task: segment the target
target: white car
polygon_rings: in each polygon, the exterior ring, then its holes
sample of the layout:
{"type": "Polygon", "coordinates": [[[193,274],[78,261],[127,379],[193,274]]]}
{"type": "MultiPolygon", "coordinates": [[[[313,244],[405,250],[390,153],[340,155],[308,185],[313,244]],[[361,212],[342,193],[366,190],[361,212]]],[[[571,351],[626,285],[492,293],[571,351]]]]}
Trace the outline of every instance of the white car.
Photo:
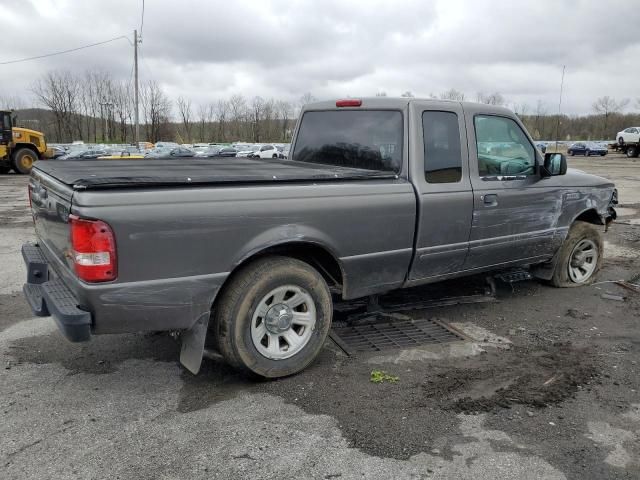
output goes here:
{"type": "Polygon", "coordinates": [[[236,157],[252,157],[260,147],[259,145],[238,145],[234,147],[238,150],[236,157]]]}
{"type": "Polygon", "coordinates": [[[279,158],[279,152],[274,145],[263,145],[259,150],[258,150],[253,153],[252,158],[279,158]]]}
{"type": "Polygon", "coordinates": [[[640,127],[630,127],[618,133],[616,137],[619,144],[634,143],[640,143],[640,127]]]}

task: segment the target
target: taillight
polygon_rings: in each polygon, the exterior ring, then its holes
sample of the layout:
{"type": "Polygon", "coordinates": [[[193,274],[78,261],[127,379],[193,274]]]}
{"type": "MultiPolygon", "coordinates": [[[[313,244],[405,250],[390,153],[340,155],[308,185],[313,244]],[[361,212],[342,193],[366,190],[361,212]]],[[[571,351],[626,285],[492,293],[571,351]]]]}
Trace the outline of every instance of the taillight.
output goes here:
{"type": "Polygon", "coordinates": [[[103,221],[82,219],[74,215],[69,215],[72,252],[75,271],[79,278],[88,282],[101,282],[114,280],[117,275],[117,264],[115,238],[111,227],[103,221]]]}
{"type": "Polygon", "coordinates": [[[358,99],[345,99],[341,100],[337,100],[336,103],[336,107],[360,107],[362,104],[362,100],[358,99]]]}

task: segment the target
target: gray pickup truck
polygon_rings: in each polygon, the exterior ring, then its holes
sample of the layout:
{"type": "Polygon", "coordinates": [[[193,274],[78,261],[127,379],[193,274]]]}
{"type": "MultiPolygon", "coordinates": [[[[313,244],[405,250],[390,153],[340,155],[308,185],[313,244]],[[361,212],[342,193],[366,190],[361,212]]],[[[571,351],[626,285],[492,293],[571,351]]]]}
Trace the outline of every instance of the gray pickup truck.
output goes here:
{"type": "Polygon", "coordinates": [[[230,364],[250,374],[271,378],[294,374],[309,365],[321,349],[332,323],[332,298],[350,299],[486,271],[525,267],[557,287],[591,283],[603,260],[602,232],[615,217],[616,191],[611,181],[569,169],[563,154],[541,154],[517,117],[507,109],[486,105],[434,100],[377,98],[340,100],[307,105],[302,111],[293,139],[290,159],[164,159],[37,162],[28,185],[38,244],[25,244],[22,252],[29,273],[23,292],[36,315],[52,316],[70,341],[86,341],[94,334],[152,331],[178,331],[182,340],[181,361],[194,374],[200,369],[205,344],[214,345],[230,364]]]}

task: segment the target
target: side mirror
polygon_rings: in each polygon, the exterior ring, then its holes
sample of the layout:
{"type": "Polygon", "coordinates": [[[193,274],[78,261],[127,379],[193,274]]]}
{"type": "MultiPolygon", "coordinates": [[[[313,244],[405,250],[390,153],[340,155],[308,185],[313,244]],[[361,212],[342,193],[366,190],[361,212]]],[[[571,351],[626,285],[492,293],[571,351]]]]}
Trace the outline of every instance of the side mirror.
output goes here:
{"type": "Polygon", "coordinates": [[[566,158],[564,154],[558,153],[545,153],[544,160],[543,168],[541,169],[541,173],[543,177],[562,175],[566,174],[567,170],[567,163],[566,158]]]}

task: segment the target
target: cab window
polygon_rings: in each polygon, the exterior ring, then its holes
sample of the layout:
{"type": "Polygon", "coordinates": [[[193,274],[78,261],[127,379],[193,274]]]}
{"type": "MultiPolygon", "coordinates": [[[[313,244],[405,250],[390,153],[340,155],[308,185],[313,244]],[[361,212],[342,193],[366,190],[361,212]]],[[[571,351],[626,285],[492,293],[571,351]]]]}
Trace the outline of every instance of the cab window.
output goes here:
{"type": "Polygon", "coordinates": [[[424,146],[424,156],[425,178],[428,183],[453,183],[460,182],[462,178],[462,161],[459,126],[457,114],[453,112],[437,111],[425,111],[422,115],[424,146]]]}
{"type": "Polygon", "coordinates": [[[535,149],[519,125],[512,119],[505,117],[486,115],[479,115],[474,118],[479,174],[481,176],[528,175],[534,175],[536,171],[535,164],[535,149]]]}

